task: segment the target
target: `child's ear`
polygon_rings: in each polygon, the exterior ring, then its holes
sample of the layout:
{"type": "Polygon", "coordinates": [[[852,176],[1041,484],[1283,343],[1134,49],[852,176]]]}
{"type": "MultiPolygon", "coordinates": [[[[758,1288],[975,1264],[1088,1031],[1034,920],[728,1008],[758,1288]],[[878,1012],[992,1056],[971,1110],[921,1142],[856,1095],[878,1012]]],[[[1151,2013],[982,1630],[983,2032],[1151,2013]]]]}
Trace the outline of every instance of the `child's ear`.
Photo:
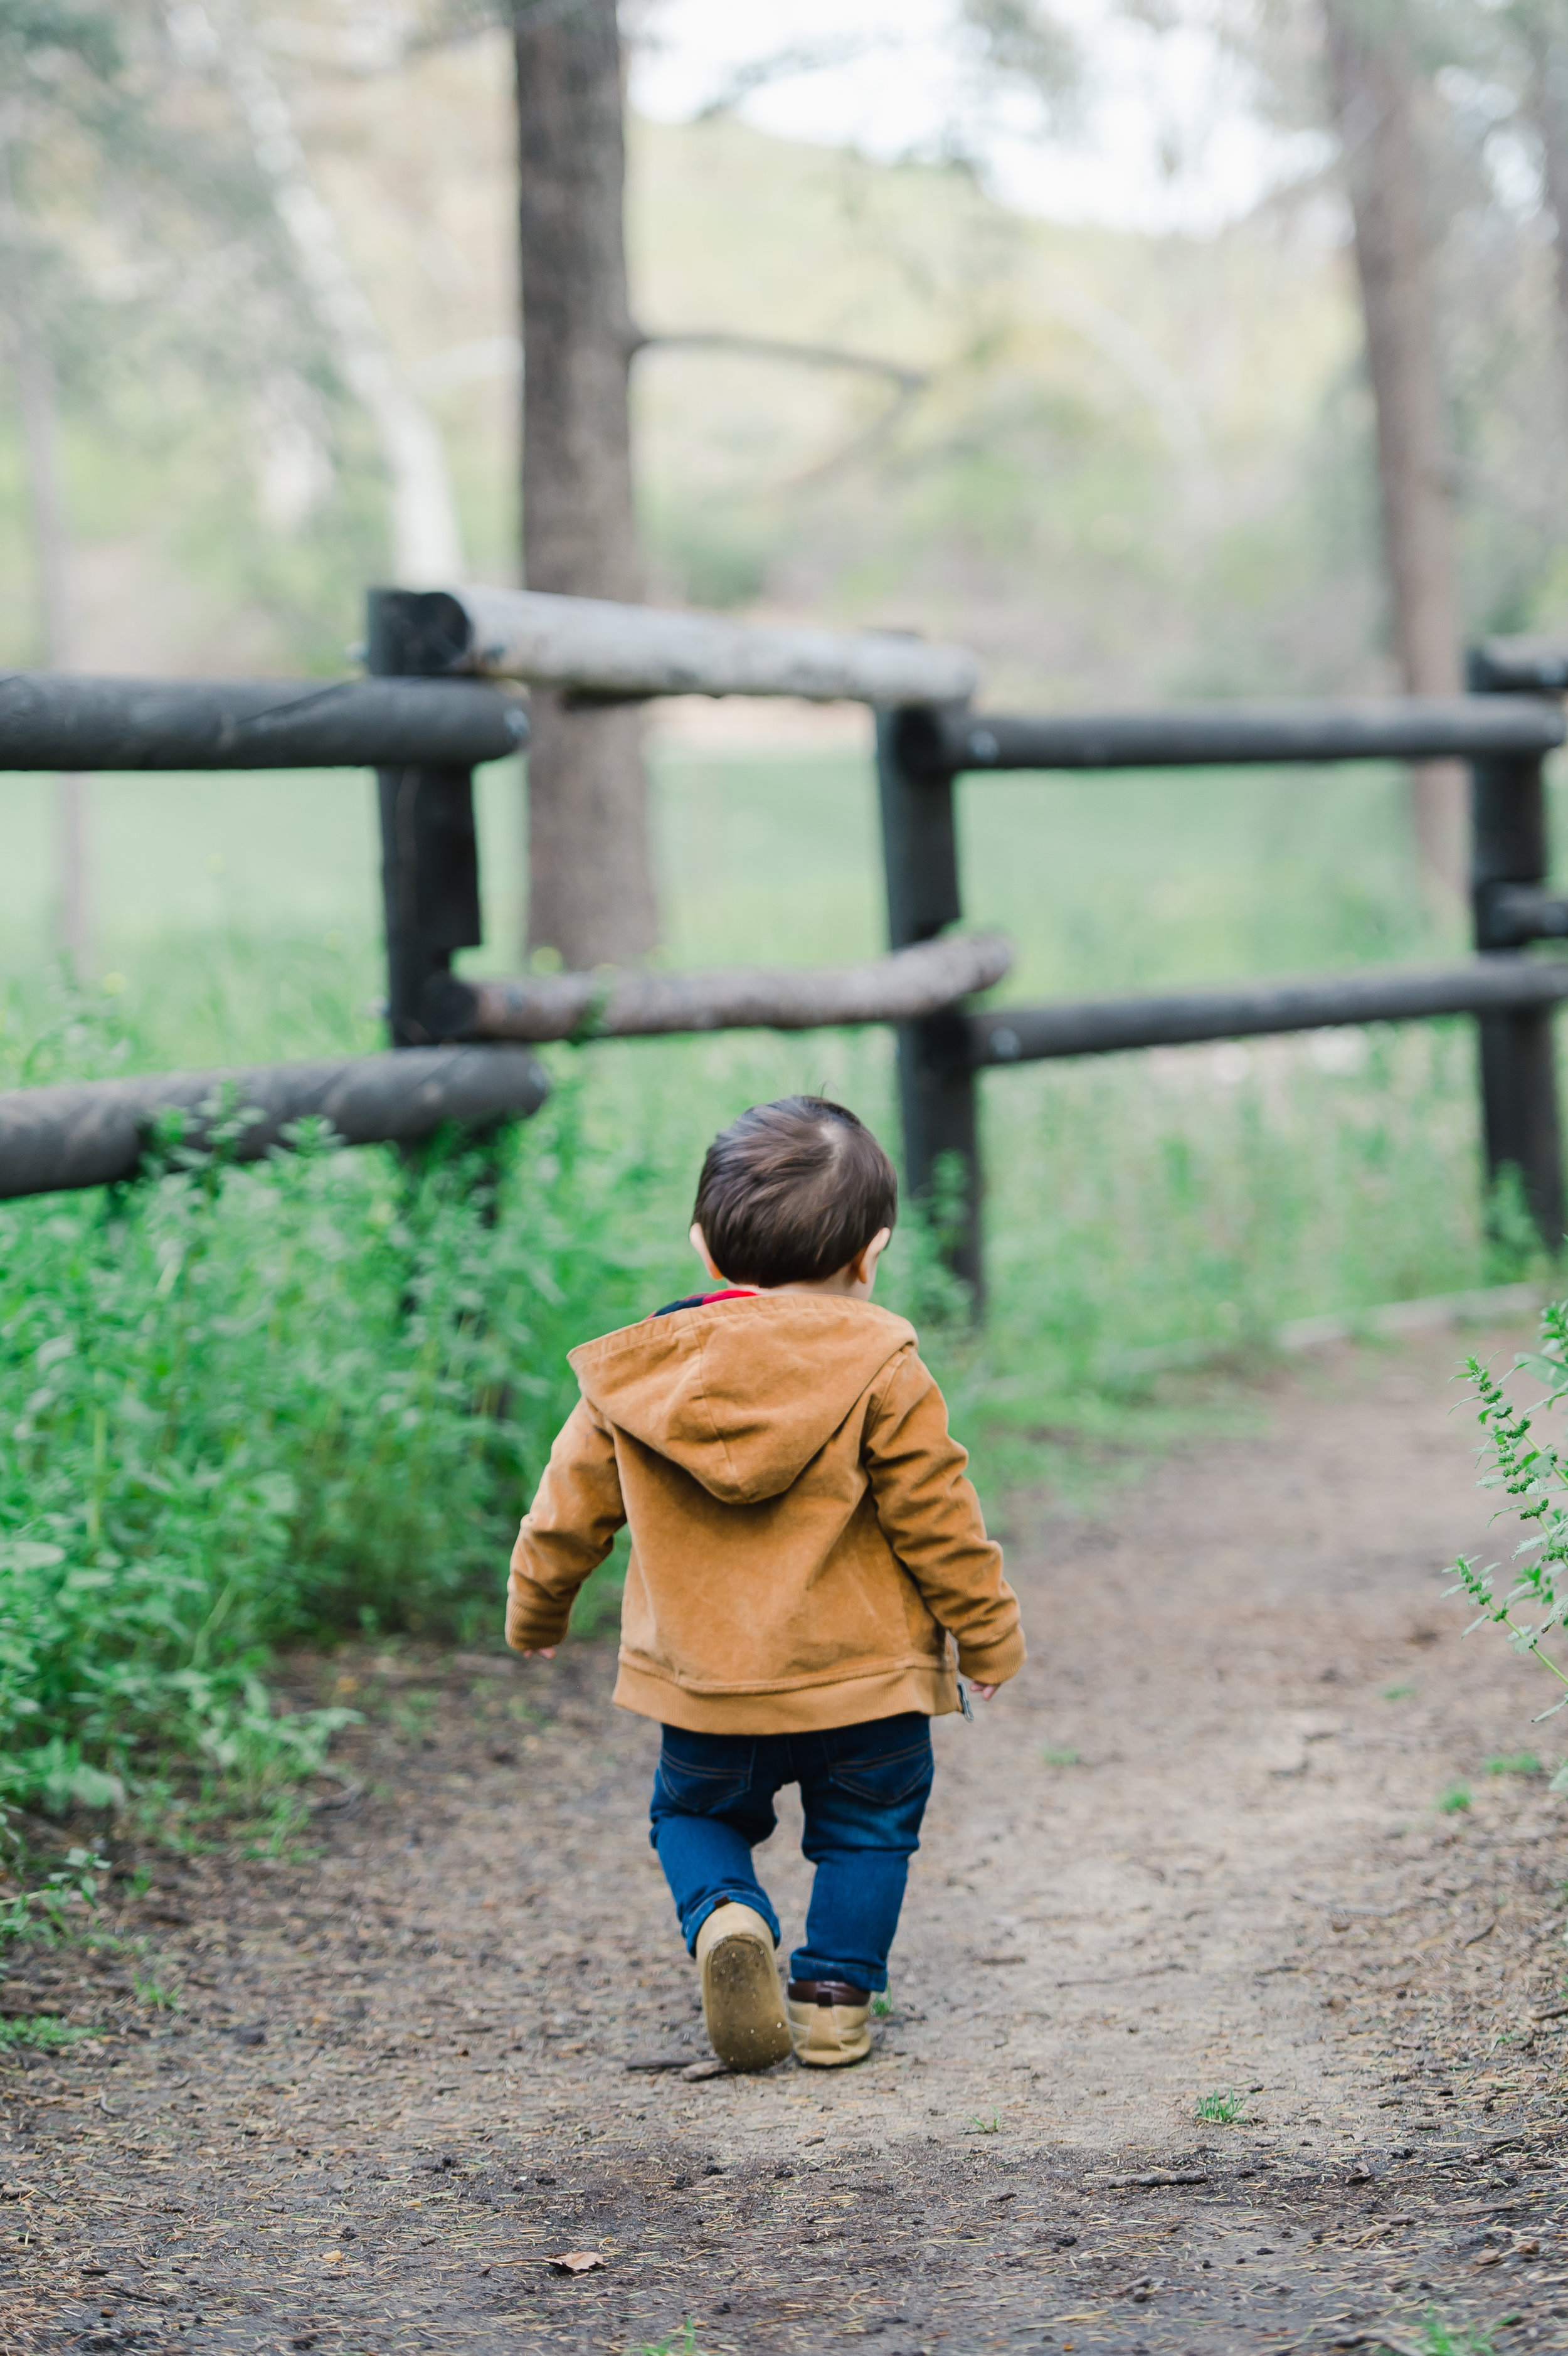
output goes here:
{"type": "Polygon", "coordinates": [[[880,1257],[891,1239],[891,1230],[885,1227],[879,1231],[865,1247],[854,1265],[854,1280],[860,1283],[873,1284],[880,1257]]]}
{"type": "Polygon", "coordinates": [[[689,1231],[689,1238],[691,1245],[709,1274],[717,1283],[723,1284],[726,1280],[715,1263],[709,1250],[704,1232],[700,1224],[694,1221],[689,1231]]]}

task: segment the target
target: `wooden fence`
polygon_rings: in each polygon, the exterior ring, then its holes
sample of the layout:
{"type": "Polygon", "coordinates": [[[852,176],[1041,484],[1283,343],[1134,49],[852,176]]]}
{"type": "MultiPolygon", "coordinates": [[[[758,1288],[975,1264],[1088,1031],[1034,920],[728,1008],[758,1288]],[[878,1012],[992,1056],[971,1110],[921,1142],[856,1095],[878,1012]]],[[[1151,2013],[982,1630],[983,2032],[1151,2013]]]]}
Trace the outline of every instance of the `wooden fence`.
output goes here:
{"type": "Polygon", "coordinates": [[[416,593],[371,593],[366,680],[336,683],[138,682],[25,675],[0,678],[0,769],[373,766],[379,772],[391,1055],[352,1061],[14,1092],[0,1098],[0,1195],[48,1191],[126,1175],[159,1108],[179,1107],[198,1121],[240,1098],[259,1109],[242,1151],[266,1151],[303,1113],[324,1112],[351,1142],[422,1136],[447,1119],[474,1125],[532,1111],[548,1084],[519,1042],[759,1026],[799,1028],[878,1022],[896,1025],[907,1179],[914,1195],[929,1193],[943,1156],[957,1156],[967,1209],[952,1257],[978,1296],[983,1284],[976,1076],[1023,1061],[1343,1024],[1473,1013],[1479,1026],[1483,1138],[1489,1173],[1514,1166],[1547,1247],[1562,1244],[1564,1211],[1551,1012],[1568,993],[1568,963],[1529,954],[1536,942],[1568,936],[1568,902],[1551,895],[1542,760],[1563,740],[1568,654],[1521,641],[1496,641],[1472,657],[1467,696],[1040,717],[976,712],[976,666],[967,651],[898,635],[752,628],[711,617],[496,590],[416,593]],[[976,1011],[963,1001],[1004,977],[1009,954],[996,936],[963,934],[954,801],[957,782],[999,773],[1461,757],[1473,767],[1474,958],[1438,968],[1389,968],[1172,993],[976,1011]],[[453,954],[481,941],[472,768],[520,748],[527,728],[509,681],[548,684],[596,702],[693,692],[859,700],[874,708],[891,954],[852,968],[539,976],[470,982],[452,973],[453,954]]]}

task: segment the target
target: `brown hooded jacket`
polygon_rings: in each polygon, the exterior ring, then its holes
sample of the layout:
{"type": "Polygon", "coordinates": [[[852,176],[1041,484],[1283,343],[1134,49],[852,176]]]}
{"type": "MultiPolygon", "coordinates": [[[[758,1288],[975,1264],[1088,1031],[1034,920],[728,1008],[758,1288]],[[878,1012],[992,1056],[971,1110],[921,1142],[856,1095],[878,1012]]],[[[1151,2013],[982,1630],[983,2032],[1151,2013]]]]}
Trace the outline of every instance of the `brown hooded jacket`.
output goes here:
{"type": "Polygon", "coordinates": [[[1017,1600],[1002,1576],[1000,1547],[987,1538],[965,1451],[949,1435],[945,1406],[906,1321],[860,1299],[784,1290],[720,1300],[639,1322],[570,1354],[583,1396],[559,1437],[512,1555],[506,1635],[515,1648],[536,1651],[564,1636],[574,1595],[628,1521],[634,1541],[625,1580],[617,1704],[667,1724],[698,1731],[774,1734],[857,1723],[912,1709],[939,1715],[960,1706],[945,1632],[956,1637],[963,1673],[987,1685],[1011,1677],[1025,1658],[1017,1600]]]}

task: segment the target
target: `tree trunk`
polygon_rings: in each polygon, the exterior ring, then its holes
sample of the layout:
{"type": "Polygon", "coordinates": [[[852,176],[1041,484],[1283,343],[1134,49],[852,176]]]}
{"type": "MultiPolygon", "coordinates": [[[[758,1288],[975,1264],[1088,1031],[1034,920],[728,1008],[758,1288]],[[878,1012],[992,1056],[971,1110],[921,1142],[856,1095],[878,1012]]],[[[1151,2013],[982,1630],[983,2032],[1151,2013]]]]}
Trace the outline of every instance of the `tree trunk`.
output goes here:
{"type": "MultiPolygon", "coordinates": [[[[615,0],[514,0],[520,182],[519,219],[524,357],[522,483],[524,572],[529,589],[632,602],[643,594],[632,489],[628,375],[637,339],[629,311],[624,262],[623,88],[615,0]]],[[[638,712],[633,707],[571,709],[557,691],[534,694],[528,765],[529,840],[528,949],[554,948],[570,969],[628,963],[646,954],[657,940],[638,712]]]]}
{"type": "MultiPolygon", "coordinates": [[[[1355,252],[1375,409],[1378,468],[1396,656],[1406,692],[1439,696],[1461,691],[1462,669],[1451,469],[1431,302],[1430,264],[1413,114],[1415,70],[1397,12],[1372,13],[1371,0],[1326,0],[1328,60],[1355,232],[1355,252]]],[[[1423,883],[1435,903],[1451,905],[1466,887],[1466,779],[1457,763],[1419,763],[1411,770],[1413,826],[1423,883]]]]}
{"type": "MultiPolygon", "coordinates": [[[[68,531],[55,374],[37,306],[26,244],[26,230],[15,200],[7,155],[0,143],[0,248],[9,351],[16,380],[26,460],[42,660],[48,669],[65,668],[71,659],[68,572],[68,531]]],[[[90,870],[90,784],[82,774],[65,772],[54,777],[56,906],[54,937],[80,980],[92,959],[92,933],[90,870]]]]}

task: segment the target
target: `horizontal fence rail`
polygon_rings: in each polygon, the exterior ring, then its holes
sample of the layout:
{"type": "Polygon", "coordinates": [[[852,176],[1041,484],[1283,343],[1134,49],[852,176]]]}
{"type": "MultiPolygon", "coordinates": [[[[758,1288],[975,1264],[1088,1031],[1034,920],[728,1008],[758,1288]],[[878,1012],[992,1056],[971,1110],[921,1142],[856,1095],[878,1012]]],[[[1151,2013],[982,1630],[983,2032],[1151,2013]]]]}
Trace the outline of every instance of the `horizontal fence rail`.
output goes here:
{"type": "Polygon", "coordinates": [[[479,681],[379,680],[324,680],[161,681],[53,673],[0,672],[0,771],[210,770],[423,765],[464,769],[517,753],[528,741],[527,712],[517,699],[479,681]]]}
{"type": "Polygon", "coordinates": [[[283,1131],[307,1117],[325,1119],[346,1144],[415,1143],[449,1123],[478,1129],[535,1113],[549,1094],[549,1077],[535,1059],[521,1048],[442,1048],[396,1051],[366,1056],[38,1087],[0,1093],[0,1198],[14,1198],[131,1180],[141,1173],[160,1116],[176,1111],[187,1116],[181,1142],[200,1149],[222,1135],[228,1159],[257,1161],[287,1141],[283,1131]]]}
{"type": "Polygon", "coordinates": [[[1486,696],[1203,707],[1056,717],[922,711],[901,713],[897,726],[897,757],[912,773],[939,776],[980,771],[1168,767],[1250,764],[1330,764],[1360,759],[1538,756],[1562,744],[1568,734],[1561,709],[1535,696],[1486,696]]]}
{"type": "Polygon", "coordinates": [[[927,1015],[1000,981],[1012,966],[1010,946],[997,935],[958,935],[852,966],[822,969],[718,968],[678,973],[632,971],[575,973],[470,981],[447,973],[426,985],[422,1003],[425,1026],[438,1038],[547,1041],[580,1036],[647,1036],[754,1027],[784,1030],[902,1022],[927,1015]]]}
{"type": "Polygon", "coordinates": [[[749,626],[714,616],[528,592],[464,587],[453,592],[375,592],[379,626],[399,639],[389,666],[400,671],[468,671],[563,689],[598,700],[640,700],[668,695],[766,696],[912,706],[967,701],[979,683],[978,661],[965,649],[891,633],[836,633],[814,628],[749,626]]]}
{"type": "Polygon", "coordinates": [[[1509,956],[1447,966],[1320,976],[1153,995],[1006,1008],[967,1015],[964,1027],[973,1067],[1367,1023],[1548,1008],[1568,1000],[1568,961],[1547,963],[1509,956]]]}

